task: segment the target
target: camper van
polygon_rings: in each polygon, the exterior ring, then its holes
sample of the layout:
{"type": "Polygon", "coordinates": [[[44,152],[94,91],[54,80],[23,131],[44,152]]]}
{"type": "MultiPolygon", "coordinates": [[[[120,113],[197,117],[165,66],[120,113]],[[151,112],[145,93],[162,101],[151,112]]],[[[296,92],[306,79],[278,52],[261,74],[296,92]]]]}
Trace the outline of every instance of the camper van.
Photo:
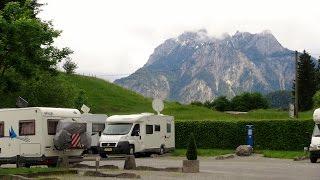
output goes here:
{"type": "Polygon", "coordinates": [[[320,108],[319,108],[314,111],[313,117],[315,124],[313,132],[311,139],[311,143],[309,147],[310,157],[311,164],[312,163],[316,163],[318,158],[320,158],[320,108]]]}
{"type": "Polygon", "coordinates": [[[99,145],[99,140],[103,131],[104,131],[106,123],[107,115],[103,114],[95,114],[85,113],[81,115],[81,119],[87,123],[87,132],[90,132],[91,138],[91,148],[86,151],[87,153],[92,154],[97,154],[100,152],[98,151],[99,145]]]}
{"type": "Polygon", "coordinates": [[[163,154],[164,153],[174,149],[175,145],[175,138],[174,119],[172,116],[168,116],[159,114],[157,115],[150,113],[141,113],[143,114],[123,115],[118,115],[110,116],[107,120],[107,124],[105,129],[100,139],[100,156],[105,157],[109,154],[139,154],[141,153],[149,155],[153,153],[163,154]]]}
{"type": "Polygon", "coordinates": [[[82,153],[84,148],[73,148],[62,151],[55,148],[53,141],[56,131],[58,123],[61,120],[71,123],[83,123],[81,120],[81,113],[76,109],[53,108],[33,107],[28,108],[0,109],[0,164],[17,164],[17,166],[24,166],[29,167],[32,165],[41,165],[56,166],[59,157],[64,156],[79,157],[82,153]]]}

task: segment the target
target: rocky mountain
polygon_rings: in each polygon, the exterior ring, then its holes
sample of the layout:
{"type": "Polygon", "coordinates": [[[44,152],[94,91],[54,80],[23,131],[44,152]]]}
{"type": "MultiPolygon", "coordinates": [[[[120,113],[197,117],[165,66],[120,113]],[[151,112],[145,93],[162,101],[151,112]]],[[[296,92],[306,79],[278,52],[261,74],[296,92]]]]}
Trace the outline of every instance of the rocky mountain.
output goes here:
{"type": "Polygon", "coordinates": [[[156,48],[149,58],[147,63],[141,68],[129,76],[115,81],[115,83],[149,97],[156,97],[164,99],[176,100],[185,103],[189,103],[193,101],[202,101],[211,100],[218,96],[223,95],[230,97],[234,96],[242,92],[258,92],[265,93],[277,90],[290,90],[292,87],[292,81],[294,77],[294,66],[293,51],[283,47],[269,31],[265,31],[261,33],[253,34],[246,32],[237,32],[232,36],[226,35],[222,38],[216,38],[211,36],[204,30],[200,30],[196,32],[185,32],[176,38],[172,38],[167,40],[156,48]]]}

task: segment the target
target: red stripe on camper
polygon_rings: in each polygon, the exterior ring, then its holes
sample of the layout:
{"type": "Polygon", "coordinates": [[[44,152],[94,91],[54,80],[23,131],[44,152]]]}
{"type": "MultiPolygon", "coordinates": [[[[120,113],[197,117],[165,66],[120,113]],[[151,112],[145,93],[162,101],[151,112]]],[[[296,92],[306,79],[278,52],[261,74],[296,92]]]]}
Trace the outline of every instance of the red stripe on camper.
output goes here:
{"type": "Polygon", "coordinates": [[[76,134],[72,134],[71,139],[72,139],[71,146],[72,148],[76,148],[80,146],[80,134],[78,133],[76,134]]]}

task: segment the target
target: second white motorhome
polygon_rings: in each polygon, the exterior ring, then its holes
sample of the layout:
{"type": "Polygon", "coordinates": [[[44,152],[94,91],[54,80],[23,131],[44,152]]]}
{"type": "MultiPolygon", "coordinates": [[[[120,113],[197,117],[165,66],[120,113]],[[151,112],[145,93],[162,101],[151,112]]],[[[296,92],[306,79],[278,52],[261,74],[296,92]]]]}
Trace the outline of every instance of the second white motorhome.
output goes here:
{"type": "Polygon", "coordinates": [[[108,116],[104,114],[97,114],[85,113],[81,115],[81,119],[87,123],[87,132],[90,133],[91,137],[91,147],[87,152],[91,154],[97,154],[99,153],[98,149],[99,145],[99,141],[100,137],[106,126],[106,120],[108,116]]]}
{"type": "Polygon", "coordinates": [[[150,154],[155,153],[162,154],[169,151],[174,150],[175,146],[175,139],[174,118],[171,116],[161,115],[157,115],[150,113],[141,113],[143,114],[123,115],[118,115],[110,116],[107,120],[107,124],[105,129],[100,139],[100,156],[105,157],[109,154],[139,154],[137,153],[150,154]]]}
{"type": "Polygon", "coordinates": [[[0,164],[17,164],[17,166],[24,166],[29,167],[32,165],[41,165],[56,166],[59,157],[63,156],[76,157],[80,157],[84,149],[81,143],[79,134],[72,134],[72,138],[70,135],[70,147],[73,147],[65,150],[57,150],[54,144],[54,138],[56,134],[57,127],[59,122],[62,121],[70,124],[75,123],[82,126],[86,124],[81,119],[81,113],[76,109],[54,108],[31,107],[29,108],[0,109],[0,164]]]}

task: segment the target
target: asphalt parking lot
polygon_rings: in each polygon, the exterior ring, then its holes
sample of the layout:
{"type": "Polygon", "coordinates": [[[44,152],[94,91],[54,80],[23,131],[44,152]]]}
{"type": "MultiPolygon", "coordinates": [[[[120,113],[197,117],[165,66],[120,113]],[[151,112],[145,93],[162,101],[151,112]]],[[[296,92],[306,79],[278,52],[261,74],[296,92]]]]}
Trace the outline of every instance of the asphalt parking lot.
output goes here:
{"type": "MultiPolygon", "coordinates": [[[[230,180],[235,179],[261,179],[302,180],[320,180],[320,161],[315,164],[310,163],[309,160],[297,161],[286,159],[281,159],[265,158],[260,155],[254,155],[249,157],[236,157],[229,159],[221,160],[217,160],[214,158],[200,158],[200,173],[194,174],[175,173],[163,172],[155,172],[131,171],[141,175],[141,179],[207,179],[226,179],[230,180]]],[[[148,166],[161,168],[168,167],[181,167],[183,158],[166,156],[167,157],[145,158],[136,158],[136,162],[137,166],[148,166]]],[[[109,164],[110,165],[116,165],[122,168],[124,164],[124,161],[102,161],[101,165],[109,164]]],[[[94,162],[84,162],[85,164],[94,165],[94,162]]]]}

